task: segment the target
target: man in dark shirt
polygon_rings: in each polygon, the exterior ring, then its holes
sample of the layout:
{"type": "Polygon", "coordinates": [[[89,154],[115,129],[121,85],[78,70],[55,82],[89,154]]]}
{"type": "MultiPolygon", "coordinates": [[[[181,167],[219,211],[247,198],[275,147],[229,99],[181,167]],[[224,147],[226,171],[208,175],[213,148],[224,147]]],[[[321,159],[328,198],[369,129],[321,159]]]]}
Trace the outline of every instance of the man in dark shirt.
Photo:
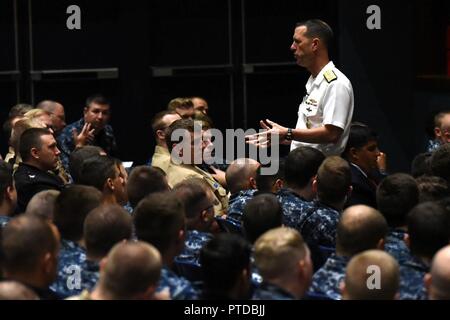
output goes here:
{"type": "Polygon", "coordinates": [[[18,212],[24,212],[29,201],[38,192],[51,189],[60,190],[63,188],[64,184],[60,177],[48,171],[56,168],[60,152],[58,148],[55,140],[51,132],[43,128],[32,128],[27,130],[21,135],[19,151],[23,161],[19,166],[14,175],[15,182],[18,196],[18,212]]]}

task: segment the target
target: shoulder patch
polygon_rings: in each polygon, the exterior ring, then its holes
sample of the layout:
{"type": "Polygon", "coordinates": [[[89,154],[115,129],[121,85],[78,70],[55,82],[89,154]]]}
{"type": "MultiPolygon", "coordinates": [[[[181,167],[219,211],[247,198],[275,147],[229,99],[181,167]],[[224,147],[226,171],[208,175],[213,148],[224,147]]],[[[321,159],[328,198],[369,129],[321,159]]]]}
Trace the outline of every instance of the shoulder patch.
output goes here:
{"type": "Polygon", "coordinates": [[[328,71],[325,71],[323,75],[327,82],[329,83],[337,79],[337,77],[335,73],[331,70],[326,70],[328,71]]]}

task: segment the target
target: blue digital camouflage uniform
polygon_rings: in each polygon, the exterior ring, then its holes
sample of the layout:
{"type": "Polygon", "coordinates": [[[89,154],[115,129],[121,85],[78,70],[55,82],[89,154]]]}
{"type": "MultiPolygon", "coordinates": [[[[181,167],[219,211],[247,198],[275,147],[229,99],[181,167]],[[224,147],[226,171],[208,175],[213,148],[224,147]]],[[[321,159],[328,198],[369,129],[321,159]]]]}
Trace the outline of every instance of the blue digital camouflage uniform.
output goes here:
{"type": "Polygon", "coordinates": [[[337,226],[340,216],[340,212],[318,201],[314,201],[313,206],[300,216],[298,229],[307,243],[317,245],[329,247],[335,247],[336,243],[336,232],[337,226]]]}
{"type": "Polygon", "coordinates": [[[81,285],[80,294],[83,290],[87,290],[90,291],[94,288],[97,283],[99,279],[99,263],[94,261],[86,260],[85,260],[82,266],[81,275],[81,285]]]}
{"type": "Polygon", "coordinates": [[[312,282],[311,286],[308,293],[324,295],[331,299],[336,300],[341,300],[340,283],[345,277],[346,266],[351,258],[335,255],[330,256],[323,266],[313,275],[312,282]]]}
{"type": "Polygon", "coordinates": [[[416,257],[412,256],[410,260],[400,265],[400,286],[399,291],[401,300],[427,300],[427,293],[424,284],[424,277],[427,272],[429,272],[429,267],[419,259],[416,257]]]}
{"type": "Polygon", "coordinates": [[[0,215],[0,226],[1,228],[5,227],[10,220],[11,218],[10,216],[0,215]]]}
{"type": "Polygon", "coordinates": [[[127,202],[123,207],[131,216],[133,212],[133,210],[134,210],[129,202],[127,202]]]}
{"type": "MultiPolygon", "coordinates": [[[[63,166],[68,172],[69,168],[69,158],[71,153],[75,148],[72,132],[74,128],[79,133],[81,132],[83,127],[85,123],[84,118],[81,119],[73,123],[66,126],[57,138],[58,146],[61,152],[60,157],[63,166]]],[[[102,148],[109,156],[115,151],[117,147],[115,138],[113,132],[111,125],[106,125],[103,130],[98,133],[95,137],[95,139],[91,144],[102,148]]]]}
{"type": "Polygon", "coordinates": [[[170,294],[172,300],[193,300],[198,299],[199,293],[194,288],[191,283],[186,279],[177,275],[166,266],[163,266],[161,270],[161,276],[157,292],[162,292],[165,288],[169,288],[170,294]]]}
{"type": "Polygon", "coordinates": [[[73,241],[62,239],[61,244],[58,261],[58,272],[56,281],[50,286],[50,289],[63,298],[80,294],[82,290],[81,281],[82,267],[86,260],[86,254],[83,248],[73,241]]]}
{"type": "Polygon", "coordinates": [[[209,233],[203,232],[196,230],[188,230],[186,233],[185,246],[183,250],[176,258],[177,261],[189,262],[194,263],[200,266],[199,260],[200,250],[207,242],[213,238],[213,235],[209,233]]]}
{"type": "Polygon", "coordinates": [[[442,145],[440,141],[435,139],[432,140],[430,139],[427,144],[427,152],[432,152],[436,150],[442,145]]]}
{"type": "Polygon", "coordinates": [[[295,297],[291,294],[280,287],[276,285],[265,282],[263,282],[260,286],[260,287],[255,290],[252,297],[252,300],[295,300],[295,297]]]}
{"type": "Polygon", "coordinates": [[[251,281],[252,289],[254,290],[260,286],[263,281],[263,279],[259,272],[259,271],[255,263],[253,249],[252,247],[252,253],[250,257],[251,275],[251,281]]]}
{"type": "Polygon", "coordinates": [[[387,253],[391,254],[397,261],[401,266],[405,262],[410,260],[412,257],[410,251],[408,247],[404,241],[404,237],[406,233],[406,231],[399,229],[390,229],[385,240],[384,249],[387,253]]]}
{"type": "Polygon", "coordinates": [[[258,190],[254,189],[249,189],[247,190],[239,191],[238,193],[231,195],[229,201],[229,205],[227,215],[227,219],[231,219],[238,222],[241,222],[244,208],[248,201],[252,199],[256,191],[258,190]]]}
{"type": "Polygon", "coordinates": [[[300,219],[303,213],[309,210],[312,206],[312,202],[310,202],[301,197],[289,189],[280,189],[276,195],[282,208],[283,212],[283,224],[288,227],[294,228],[299,230],[300,219]]]}

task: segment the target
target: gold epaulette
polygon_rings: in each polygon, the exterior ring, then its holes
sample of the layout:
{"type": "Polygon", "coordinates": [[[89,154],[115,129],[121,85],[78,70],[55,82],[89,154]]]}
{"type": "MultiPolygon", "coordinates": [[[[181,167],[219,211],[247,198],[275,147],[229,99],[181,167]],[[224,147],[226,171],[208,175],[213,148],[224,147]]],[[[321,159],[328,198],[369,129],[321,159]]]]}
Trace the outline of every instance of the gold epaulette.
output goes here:
{"type": "Polygon", "coordinates": [[[337,75],[335,74],[333,70],[328,70],[326,71],[325,71],[323,75],[327,82],[329,83],[337,79],[337,75]]]}

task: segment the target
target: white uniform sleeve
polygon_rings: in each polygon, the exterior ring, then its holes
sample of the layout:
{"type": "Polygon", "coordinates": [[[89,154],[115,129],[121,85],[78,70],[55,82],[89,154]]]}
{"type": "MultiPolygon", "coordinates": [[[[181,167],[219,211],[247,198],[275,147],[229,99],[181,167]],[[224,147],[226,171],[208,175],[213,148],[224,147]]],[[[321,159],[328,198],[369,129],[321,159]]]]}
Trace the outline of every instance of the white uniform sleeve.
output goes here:
{"type": "Polygon", "coordinates": [[[351,89],[342,82],[338,81],[334,81],[330,83],[326,93],[323,99],[324,103],[323,116],[323,125],[332,125],[340,128],[345,130],[351,109],[351,95],[349,91],[351,89]]]}

